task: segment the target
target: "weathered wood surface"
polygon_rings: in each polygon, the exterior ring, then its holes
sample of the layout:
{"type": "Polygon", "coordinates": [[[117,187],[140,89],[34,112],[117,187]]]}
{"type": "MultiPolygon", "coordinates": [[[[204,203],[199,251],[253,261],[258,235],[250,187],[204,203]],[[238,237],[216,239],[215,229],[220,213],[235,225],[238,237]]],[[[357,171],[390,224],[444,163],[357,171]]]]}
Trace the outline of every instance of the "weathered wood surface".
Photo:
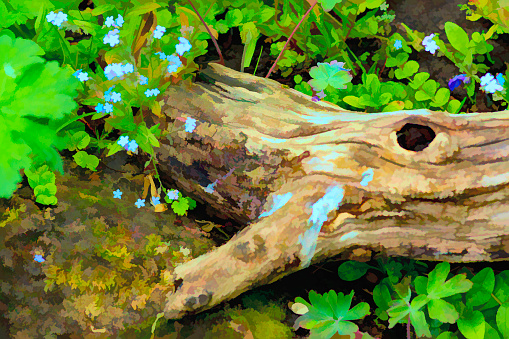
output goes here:
{"type": "Polygon", "coordinates": [[[168,138],[156,150],[159,172],[163,180],[175,179],[181,190],[211,207],[211,213],[242,222],[247,226],[224,245],[171,271],[175,291],[167,296],[165,314],[166,318],[176,318],[205,310],[254,287],[272,282],[314,263],[339,255],[344,259],[369,258],[371,250],[412,258],[453,262],[507,260],[509,249],[509,111],[454,115],[424,109],[372,114],[348,111],[326,102],[313,102],[310,97],[291,89],[284,89],[275,81],[235,71],[217,64],[211,64],[201,74],[209,81],[168,88],[162,110],[165,118],[153,120],[165,124],[175,122],[176,128],[169,129],[168,138]],[[183,125],[186,117],[196,118],[197,124],[193,133],[184,132],[183,125]]]}

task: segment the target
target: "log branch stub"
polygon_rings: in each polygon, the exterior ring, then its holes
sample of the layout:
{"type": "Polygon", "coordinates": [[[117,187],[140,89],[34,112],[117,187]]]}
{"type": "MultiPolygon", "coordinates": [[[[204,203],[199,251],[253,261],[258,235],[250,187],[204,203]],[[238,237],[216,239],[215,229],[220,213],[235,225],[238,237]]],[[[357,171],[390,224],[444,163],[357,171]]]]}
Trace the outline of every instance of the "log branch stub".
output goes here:
{"type": "Polygon", "coordinates": [[[179,189],[210,208],[210,212],[224,219],[230,218],[247,225],[227,243],[176,268],[171,274],[177,290],[167,296],[165,314],[166,318],[176,318],[208,309],[251,288],[272,282],[309,265],[339,255],[344,259],[369,257],[372,251],[418,259],[457,262],[507,260],[509,240],[509,111],[488,113],[452,114],[424,109],[379,113],[366,113],[349,111],[325,101],[313,102],[310,97],[292,89],[285,89],[276,81],[238,72],[217,64],[211,64],[199,74],[203,81],[168,87],[162,109],[165,117],[152,120],[167,127],[168,134],[156,151],[162,181],[175,181],[179,189]],[[191,133],[184,132],[186,118],[196,119],[196,129],[191,133]]]}

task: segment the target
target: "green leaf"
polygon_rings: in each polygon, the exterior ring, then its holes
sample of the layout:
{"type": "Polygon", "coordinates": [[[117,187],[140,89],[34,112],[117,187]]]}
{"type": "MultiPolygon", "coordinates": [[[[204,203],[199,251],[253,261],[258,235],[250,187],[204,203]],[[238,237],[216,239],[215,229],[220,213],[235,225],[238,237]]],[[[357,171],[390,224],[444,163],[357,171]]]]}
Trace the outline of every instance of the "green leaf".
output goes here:
{"type": "Polygon", "coordinates": [[[498,329],[504,338],[509,338],[509,304],[508,302],[504,302],[500,307],[497,312],[496,316],[496,320],[498,329]]]}
{"type": "Polygon", "coordinates": [[[436,93],[432,103],[431,106],[436,107],[440,107],[445,105],[448,101],[450,97],[450,90],[446,88],[440,88],[436,93]]]}
{"type": "Polygon", "coordinates": [[[455,114],[458,113],[461,108],[462,105],[461,104],[459,101],[454,99],[455,100],[451,100],[448,105],[446,111],[447,109],[447,112],[455,114]]]}
{"type": "Polygon", "coordinates": [[[77,149],[83,149],[88,145],[90,141],[90,137],[86,132],[82,131],[78,131],[78,132],[71,136],[71,137],[68,143],[68,147],[67,147],[70,151],[74,151],[77,149]]]}
{"type": "Polygon", "coordinates": [[[189,197],[185,197],[182,199],[186,199],[188,201],[189,209],[189,210],[193,210],[196,206],[196,201],[189,197]]]}
{"type": "Polygon", "coordinates": [[[115,6],[111,4],[105,4],[95,7],[91,12],[92,16],[98,16],[115,8],[115,6]]]}
{"type": "Polygon", "coordinates": [[[390,57],[387,59],[386,66],[387,67],[401,66],[402,65],[408,60],[409,56],[409,54],[407,53],[401,52],[397,54],[396,57],[390,57]]]}
{"type": "Polygon", "coordinates": [[[346,103],[354,107],[360,108],[364,108],[365,106],[365,105],[360,103],[360,99],[358,97],[354,96],[345,96],[342,100],[346,103]]]}
{"type": "Polygon", "coordinates": [[[99,163],[99,159],[95,156],[93,155],[89,155],[87,152],[83,151],[78,151],[73,157],[76,163],[80,166],[84,168],[87,168],[93,171],[96,171],[96,167],[97,167],[99,163]]]}
{"type": "Polygon", "coordinates": [[[407,78],[414,74],[418,71],[419,67],[419,65],[416,61],[412,60],[410,61],[409,61],[404,65],[403,69],[398,69],[395,71],[395,75],[397,79],[400,79],[407,78]]]}
{"type": "Polygon", "coordinates": [[[318,3],[320,3],[322,7],[325,12],[328,12],[332,10],[336,4],[340,3],[344,0],[318,0],[318,3]]]}
{"type": "Polygon", "coordinates": [[[415,93],[415,98],[417,101],[421,101],[430,100],[431,98],[428,94],[421,90],[420,90],[415,93]]]}
{"type": "Polygon", "coordinates": [[[62,144],[63,137],[56,135],[56,123],[68,118],[77,105],[74,99],[77,94],[78,80],[72,76],[70,70],[61,69],[56,61],[47,63],[38,55],[43,55],[44,51],[39,45],[32,41],[19,38],[13,39],[7,32],[0,36],[0,70],[8,69],[8,73],[0,71],[0,124],[5,132],[0,134],[0,144],[9,151],[0,155],[0,197],[9,198],[16,188],[16,184],[22,180],[18,170],[29,168],[35,164],[41,164],[45,162],[53,169],[63,170],[60,156],[57,151],[63,149],[62,144]],[[44,87],[44,91],[39,90],[44,87]]]}
{"type": "Polygon", "coordinates": [[[437,299],[433,300],[430,300],[428,304],[428,309],[430,318],[438,320],[443,323],[449,323],[453,324],[458,320],[459,314],[456,310],[453,305],[441,299],[437,299]]]}
{"type": "Polygon", "coordinates": [[[318,65],[311,68],[309,73],[312,78],[308,83],[318,91],[325,90],[329,85],[337,89],[342,89],[346,88],[346,84],[352,80],[353,78],[348,71],[341,70],[334,65],[323,63],[318,63],[318,65]]]}
{"type": "Polygon", "coordinates": [[[237,8],[233,8],[235,9],[228,9],[228,11],[225,18],[226,22],[229,27],[234,27],[239,26],[242,21],[244,17],[242,11],[237,8]]]}
{"type": "Polygon", "coordinates": [[[189,208],[189,204],[187,200],[188,199],[181,199],[177,201],[173,201],[173,204],[172,202],[171,206],[173,210],[177,215],[181,216],[185,214],[189,208]]]}
{"type": "Polygon", "coordinates": [[[500,306],[497,300],[503,303],[507,302],[509,299],[509,271],[505,270],[497,275],[495,278],[495,286],[493,294],[494,294],[495,298],[491,298],[482,308],[482,310],[500,306]]]}
{"type": "Polygon", "coordinates": [[[146,3],[141,5],[136,6],[129,11],[128,12],[125,16],[125,18],[133,17],[134,16],[138,16],[155,10],[161,7],[162,6],[156,3],[146,3]]]}
{"type": "Polygon", "coordinates": [[[466,305],[470,307],[474,307],[482,305],[489,301],[494,290],[495,284],[495,276],[492,268],[486,267],[478,273],[471,279],[473,286],[471,290],[466,293],[466,305]]]}
{"type": "Polygon", "coordinates": [[[251,63],[260,32],[259,31],[253,22],[249,22],[242,25],[240,32],[241,38],[245,46],[244,47],[245,50],[243,55],[244,59],[243,67],[249,67],[251,63]]]}
{"type": "Polygon", "coordinates": [[[410,313],[410,319],[413,326],[418,337],[424,337],[422,336],[431,337],[431,334],[429,329],[429,325],[427,324],[424,312],[420,311],[418,311],[410,313]]]}
{"type": "Polygon", "coordinates": [[[486,323],[483,314],[479,311],[468,311],[463,314],[461,318],[457,320],[458,328],[463,335],[468,339],[473,339],[484,338],[485,333],[486,323]]]}
{"type": "Polygon", "coordinates": [[[341,279],[347,281],[353,281],[358,279],[365,275],[368,269],[373,268],[369,265],[363,262],[351,261],[346,261],[339,266],[338,270],[338,274],[341,279]]]}
{"type": "Polygon", "coordinates": [[[437,82],[435,80],[429,79],[431,80],[427,80],[421,87],[430,97],[434,97],[438,86],[439,86],[437,82]]]}
{"type": "Polygon", "coordinates": [[[429,299],[438,299],[448,297],[459,293],[463,293],[467,291],[472,287],[473,283],[466,279],[464,275],[457,275],[446,281],[445,280],[450,270],[450,265],[448,262],[444,262],[437,265],[433,271],[428,275],[428,283],[427,290],[429,299]]]}
{"type": "Polygon", "coordinates": [[[381,309],[385,311],[385,310],[389,309],[389,305],[392,300],[390,292],[388,288],[385,284],[379,283],[381,284],[376,285],[373,291],[373,299],[377,306],[381,308],[381,309]]]}
{"type": "Polygon", "coordinates": [[[400,300],[395,300],[389,305],[391,305],[387,312],[390,318],[389,321],[389,328],[393,328],[396,324],[400,323],[405,322],[405,317],[407,317],[410,312],[410,309],[407,303],[403,300],[399,299],[400,300]]]}
{"type": "Polygon", "coordinates": [[[425,72],[420,72],[415,75],[413,80],[410,82],[409,86],[414,89],[417,89],[423,85],[424,83],[429,77],[430,76],[429,73],[425,72]]]}
{"type": "Polygon", "coordinates": [[[445,31],[448,39],[452,46],[463,54],[466,55],[468,51],[469,40],[468,35],[461,27],[456,24],[452,22],[445,22],[445,31]]]}

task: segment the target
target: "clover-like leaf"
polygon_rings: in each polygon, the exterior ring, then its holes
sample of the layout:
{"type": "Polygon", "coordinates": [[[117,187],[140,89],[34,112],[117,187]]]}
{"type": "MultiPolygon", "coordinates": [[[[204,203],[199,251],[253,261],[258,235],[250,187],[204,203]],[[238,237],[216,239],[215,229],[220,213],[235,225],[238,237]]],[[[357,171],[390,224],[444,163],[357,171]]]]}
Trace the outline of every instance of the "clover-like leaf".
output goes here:
{"type": "Polygon", "coordinates": [[[337,89],[345,89],[347,83],[353,79],[352,75],[346,70],[336,66],[324,63],[319,63],[318,66],[311,67],[309,74],[313,79],[308,82],[316,91],[321,91],[327,88],[329,85],[337,89]]]}

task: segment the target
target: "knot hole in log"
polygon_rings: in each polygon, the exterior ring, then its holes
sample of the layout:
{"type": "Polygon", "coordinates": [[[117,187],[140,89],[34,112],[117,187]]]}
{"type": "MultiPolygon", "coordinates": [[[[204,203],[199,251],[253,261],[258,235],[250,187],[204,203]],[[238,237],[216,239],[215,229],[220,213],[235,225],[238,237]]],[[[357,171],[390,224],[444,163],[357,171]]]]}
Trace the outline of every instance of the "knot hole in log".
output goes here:
{"type": "Polygon", "coordinates": [[[396,135],[398,144],[403,148],[407,150],[418,152],[424,150],[434,139],[436,135],[434,131],[430,127],[422,125],[416,124],[407,123],[398,131],[396,135]]]}

